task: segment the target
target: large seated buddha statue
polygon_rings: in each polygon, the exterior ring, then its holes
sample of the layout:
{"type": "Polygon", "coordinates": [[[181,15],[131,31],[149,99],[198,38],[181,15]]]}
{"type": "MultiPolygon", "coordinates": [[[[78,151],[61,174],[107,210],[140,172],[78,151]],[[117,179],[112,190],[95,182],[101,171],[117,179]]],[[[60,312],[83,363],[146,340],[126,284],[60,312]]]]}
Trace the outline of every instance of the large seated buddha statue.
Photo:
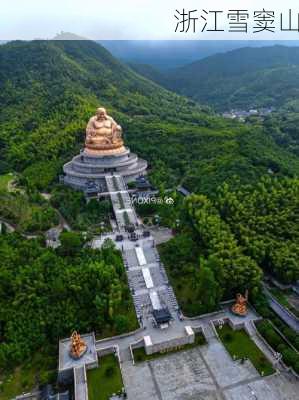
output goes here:
{"type": "Polygon", "coordinates": [[[85,148],[85,152],[91,155],[99,156],[104,155],[111,155],[120,153],[126,150],[122,139],[122,130],[121,126],[116,123],[112,117],[108,116],[105,108],[98,108],[95,116],[91,117],[87,125],[86,132],[85,148]]]}

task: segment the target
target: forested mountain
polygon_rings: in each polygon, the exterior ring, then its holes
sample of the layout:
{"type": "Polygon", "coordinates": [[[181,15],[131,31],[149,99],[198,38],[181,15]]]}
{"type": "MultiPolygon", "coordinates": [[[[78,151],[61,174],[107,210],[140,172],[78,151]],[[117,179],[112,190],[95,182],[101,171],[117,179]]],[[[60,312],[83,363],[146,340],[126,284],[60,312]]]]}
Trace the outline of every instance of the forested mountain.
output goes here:
{"type": "Polygon", "coordinates": [[[36,41],[32,42],[14,42],[0,46],[0,100],[1,104],[0,117],[1,173],[12,170],[19,171],[31,186],[45,190],[61,171],[61,165],[78,151],[84,140],[84,130],[88,119],[99,105],[103,105],[123,126],[127,144],[150,162],[152,178],[156,185],[173,186],[183,182],[190,190],[212,193],[217,185],[225,180],[230,180],[233,175],[238,175],[242,182],[251,182],[273,167],[277,173],[292,175],[299,171],[299,162],[297,157],[282,149],[260,128],[252,128],[218,117],[205,107],[201,107],[192,101],[170,92],[142,77],[118,61],[99,44],[89,41],[36,41]]]}
{"type": "Polygon", "coordinates": [[[266,130],[280,146],[294,153],[299,157],[299,113],[298,115],[299,107],[299,101],[294,107],[294,111],[289,110],[287,113],[284,109],[278,113],[274,113],[270,115],[266,118],[264,122],[264,126],[266,130]]]}
{"type": "MultiPolygon", "coordinates": [[[[163,85],[168,88],[199,101],[210,105],[221,111],[237,108],[246,109],[258,107],[280,107],[289,103],[292,105],[299,93],[299,47],[272,46],[259,48],[246,47],[228,52],[214,55],[179,68],[165,72],[163,85]]],[[[137,71],[152,79],[162,83],[161,75],[143,67],[138,67],[137,71]]]]}
{"type": "Polygon", "coordinates": [[[165,82],[166,77],[164,73],[163,72],[148,64],[128,63],[129,67],[142,76],[162,86],[166,83],[165,82]]]}
{"type": "MultiPolygon", "coordinates": [[[[2,88],[0,96],[1,108],[1,142],[5,146],[4,161],[17,170],[21,170],[38,161],[56,159],[65,155],[69,156],[75,151],[74,146],[83,141],[86,122],[99,104],[105,105],[111,110],[125,113],[128,119],[133,115],[144,116],[153,114],[163,117],[167,109],[169,117],[180,111],[189,118],[187,111],[188,101],[174,95],[138,76],[111,56],[104,48],[94,42],[84,41],[54,41],[48,42],[36,41],[31,43],[15,42],[0,47],[0,83],[2,88]]],[[[200,112],[200,107],[194,107],[193,112],[200,112]]]]}

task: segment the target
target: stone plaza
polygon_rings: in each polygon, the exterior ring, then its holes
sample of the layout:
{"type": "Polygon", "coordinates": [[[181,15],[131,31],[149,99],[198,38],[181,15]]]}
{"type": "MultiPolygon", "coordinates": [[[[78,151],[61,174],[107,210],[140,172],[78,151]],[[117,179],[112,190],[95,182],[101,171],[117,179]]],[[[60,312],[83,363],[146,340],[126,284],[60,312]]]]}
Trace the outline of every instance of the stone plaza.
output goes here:
{"type": "Polygon", "coordinates": [[[126,361],[122,365],[123,377],[129,400],[251,400],[298,400],[299,382],[289,376],[282,373],[277,373],[268,377],[261,377],[248,360],[243,364],[239,361],[233,361],[220,341],[215,341],[193,349],[162,356],[153,360],[135,364],[126,361]]]}

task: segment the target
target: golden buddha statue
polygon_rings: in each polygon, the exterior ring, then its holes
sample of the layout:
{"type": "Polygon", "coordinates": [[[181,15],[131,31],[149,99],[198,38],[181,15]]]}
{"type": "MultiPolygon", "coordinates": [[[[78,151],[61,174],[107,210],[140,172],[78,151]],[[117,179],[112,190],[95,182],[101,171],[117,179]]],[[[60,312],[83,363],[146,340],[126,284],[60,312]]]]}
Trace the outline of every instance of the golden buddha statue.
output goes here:
{"type": "Polygon", "coordinates": [[[85,148],[85,152],[91,155],[111,155],[120,153],[126,150],[122,139],[122,130],[121,126],[114,121],[112,117],[108,116],[105,108],[98,108],[95,116],[91,117],[87,125],[86,132],[85,148]]]}
{"type": "Polygon", "coordinates": [[[71,336],[71,340],[70,353],[71,357],[78,359],[83,356],[87,349],[87,346],[85,342],[81,338],[80,334],[75,331],[74,331],[71,336]]]}
{"type": "Polygon", "coordinates": [[[245,295],[245,296],[239,293],[236,296],[236,301],[234,305],[233,305],[231,309],[233,313],[239,316],[246,316],[248,311],[247,308],[248,294],[248,290],[246,290],[245,295]]]}

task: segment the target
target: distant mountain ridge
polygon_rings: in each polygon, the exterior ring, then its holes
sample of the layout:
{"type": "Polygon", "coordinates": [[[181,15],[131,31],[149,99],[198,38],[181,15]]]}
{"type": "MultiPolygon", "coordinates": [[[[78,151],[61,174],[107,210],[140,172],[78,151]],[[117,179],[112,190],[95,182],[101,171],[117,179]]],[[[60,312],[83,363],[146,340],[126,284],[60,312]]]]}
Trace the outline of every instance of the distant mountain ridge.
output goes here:
{"type": "Polygon", "coordinates": [[[132,66],[135,70],[156,81],[167,88],[192,98],[197,101],[208,104],[221,111],[226,111],[232,108],[241,108],[245,109],[270,106],[281,107],[294,100],[299,95],[299,47],[288,47],[279,45],[269,47],[255,48],[247,47],[211,56],[176,69],[170,70],[157,78],[154,72],[150,77],[150,70],[145,71],[144,67],[132,66]]]}
{"type": "Polygon", "coordinates": [[[266,47],[277,45],[290,46],[288,47],[296,46],[296,41],[248,40],[240,40],[238,41],[232,40],[161,40],[147,41],[139,40],[106,40],[98,42],[111,52],[114,57],[127,63],[140,64],[147,64],[161,71],[166,71],[172,68],[181,67],[216,54],[226,53],[232,50],[247,47],[255,48],[266,47]]]}

